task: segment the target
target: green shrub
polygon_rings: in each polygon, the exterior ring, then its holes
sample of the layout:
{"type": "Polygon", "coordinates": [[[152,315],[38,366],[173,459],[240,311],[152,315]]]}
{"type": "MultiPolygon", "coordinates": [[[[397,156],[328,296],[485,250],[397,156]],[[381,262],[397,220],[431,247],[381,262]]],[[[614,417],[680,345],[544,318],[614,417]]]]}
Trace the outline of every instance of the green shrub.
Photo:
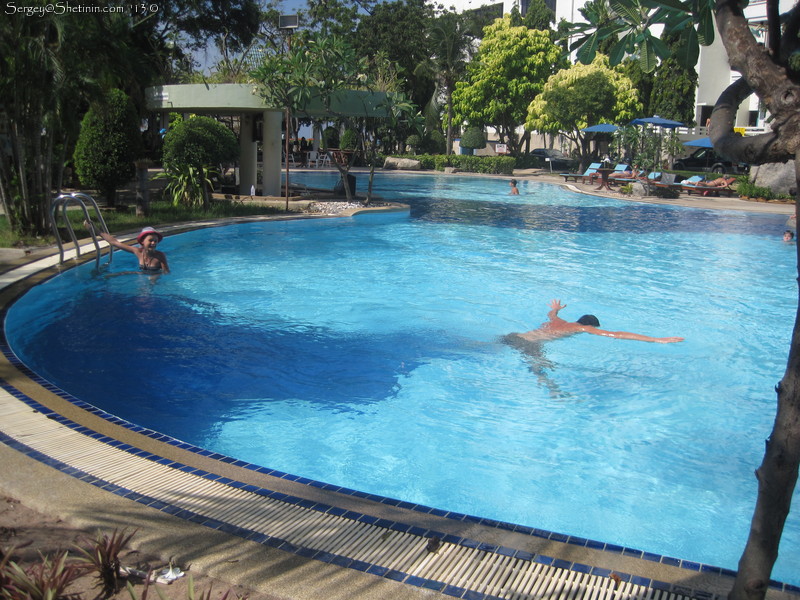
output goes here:
{"type": "Polygon", "coordinates": [[[420,161],[422,169],[442,171],[447,167],[453,167],[465,172],[471,172],[485,174],[496,174],[511,175],[516,165],[516,161],[513,157],[505,156],[481,156],[452,154],[448,156],[441,154],[420,154],[410,157],[420,161]]]}
{"type": "Polygon", "coordinates": [[[460,147],[468,149],[482,149],[486,147],[486,138],[482,129],[477,127],[469,127],[463,134],[460,141],[460,147]]]}
{"type": "Polygon", "coordinates": [[[742,177],[738,179],[738,183],[736,188],[737,192],[740,196],[751,198],[762,198],[768,200],[776,198],[776,194],[769,188],[761,187],[757,186],[746,177],[742,177]]]}
{"type": "Polygon", "coordinates": [[[652,192],[655,197],[667,199],[676,199],[680,197],[680,193],[678,189],[658,187],[652,192]]]}
{"type": "Polygon", "coordinates": [[[424,151],[433,154],[444,154],[446,151],[446,139],[443,133],[435,129],[426,138],[424,142],[424,151]]]}
{"type": "Polygon", "coordinates": [[[196,167],[215,166],[236,161],[239,154],[239,146],[235,134],[223,124],[210,117],[196,116],[178,122],[171,126],[164,139],[163,162],[167,165],[190,165],[196,167]]]}
{"type": "Polygon", "coordinates": [[[209,195],[211,173],[215,171],[217,166],[235,161],[239,153],[239,145],[233,132],[221,123],[209,117],[197,116],[181,121],[171,126],[164,139],[164,148],[163,159],[166,177],[169,181],[169,191],[175,199],[190,205],[201,201],[206,208],[210,206],[209,195]],[[199,189],[199,198],[194,191],[199,189]]]}
{"type": "Polygon", "coordinates": [[[139,128],[139,118],[129,97],[120,90],[111,90],[103,101],[92,106],[83,118],[73,157],[76,172],[83,185],[97,188],[110,206],[115,204],[117,188],[132,180],[135,174],[134,160],[141,157],[144,149],[139,128]]]}
{"type": "Polygon", "coordinates": [[[346,129],[342,135],[339,143],[339,147],[344,150],[356,150],[358,146],[358,135],[356,131],[352,129],[346,129]]]}
{"type": "Polygon", "coordinates": [[[416,154],[422,149],[422,144],[423,142],[422,137],[416,134],[412,134],[407,137],[406,141],[406,145],[410,147],[412,152],[416,154]]]}

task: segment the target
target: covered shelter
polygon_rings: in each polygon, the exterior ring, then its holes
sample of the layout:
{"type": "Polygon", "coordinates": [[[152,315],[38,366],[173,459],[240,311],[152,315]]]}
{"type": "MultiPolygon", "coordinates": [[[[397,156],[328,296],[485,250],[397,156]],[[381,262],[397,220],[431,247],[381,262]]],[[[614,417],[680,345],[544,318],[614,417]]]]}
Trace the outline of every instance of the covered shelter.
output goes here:
{"type": "MultiPolygon", "coordinates": [[[[238,116],[240,121],[239,193],[247,196],[257,180],[258,142],[262,142],[262,195],[280,195],[280,186],[282,147],[282,123],[285,107],[269,107],[257,93],[253,84],[175,84],[150,87],[146,89],[147,109],[166,114],[170,113],[238,116]]],[[[318,96],[313,97],[304,110],[296,112],[294,116],[315,118],[358,117],[380,117],[388,115],[382,105],[386,98],[386,93],[351,90],[343,90],[333,95],[329,110],[318,96]]]]}

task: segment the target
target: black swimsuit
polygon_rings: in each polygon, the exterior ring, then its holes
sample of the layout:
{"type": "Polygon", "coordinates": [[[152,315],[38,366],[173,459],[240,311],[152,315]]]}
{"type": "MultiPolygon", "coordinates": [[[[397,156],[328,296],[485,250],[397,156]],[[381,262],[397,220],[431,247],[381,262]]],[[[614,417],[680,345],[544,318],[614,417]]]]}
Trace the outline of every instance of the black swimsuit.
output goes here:
{"type": "MultiPolygon", "coordinates": [[[[148,263],[147,259],[143,256],[142,258],[144,262],[140,262],[139,267],[141,272],[153,274],[162,272],[162,267],[160,266],[160,262],[158,266],[153,266],[148,263]]],[[[153,258],[149,261],[152,262],[153,258]]]]}

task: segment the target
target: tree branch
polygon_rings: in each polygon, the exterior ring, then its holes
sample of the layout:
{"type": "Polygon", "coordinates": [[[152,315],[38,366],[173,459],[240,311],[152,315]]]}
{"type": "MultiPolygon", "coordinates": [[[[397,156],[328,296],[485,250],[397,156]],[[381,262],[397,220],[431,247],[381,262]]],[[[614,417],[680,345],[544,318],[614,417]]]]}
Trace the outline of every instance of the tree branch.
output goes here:
{"type": "Polygon", "coordinates": [[[741,73],[755,92],[764,102],[770,113],[780,121],[783,115],[796,114],[800,111],[800,91],[789,78],[786,70],[776,63],[764,47],[757,42],[751,33],[748,22],[743,13],[737,0],[717,0],[716,9],[716,24],[728,55],[731,68],[741,73]]]}
{"type": "Polygon", "coordinates": [[[731,67],[742,74],[742,78],[729,86],[720,96],[713,112],[709,134],[715,149],[728,158],[744,161],[753,164],[762,164],[766,162],[784,162],[794,158],[800,142],[800,88],[790,80],[787,73],[754,38],[737,0],[716,0],[716,23],[727,52],[731,67]],[[739,105],[754,92],[762,99],[771,115],[771,133],[744,138],[734,133],[733,128],[739,105]]]}
{"type": "Polygon", "coordinates": [[[730,85],[720,96],[712,113],[709,136],[716,151],[728,158],[753,164],[761,164],[767,162],[784,162],[794,156],[781,148],[779,132],[774,131],[760,135],[743,137],[734,131],[734,126],[739,105],[751,95],[753,91],[745,79],[741,78],[730,85]]]}
{"type": "Polygon", "coordinates": [[[779,54],[781,43],[781,30],[779,6],[778,0],[767,0],[766,5],[766,10],[768,22],[768,50],[771,56],[777,60],[781,54],[779,54]]]}

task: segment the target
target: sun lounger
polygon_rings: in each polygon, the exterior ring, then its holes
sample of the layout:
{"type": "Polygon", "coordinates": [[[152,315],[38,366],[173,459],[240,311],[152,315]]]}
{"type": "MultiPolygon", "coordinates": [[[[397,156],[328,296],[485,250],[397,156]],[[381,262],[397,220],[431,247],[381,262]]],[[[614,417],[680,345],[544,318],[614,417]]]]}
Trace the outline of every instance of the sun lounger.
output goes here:
{"type": "Polygon", "coordinates": [[[696,193],[699,195],[710,196],[718,196],[723,195],[729,197],[735,193],[735,189],[731,187],[735,180],[735,178],[723,178],[727,182],[723,185],[712,185],[702,180],[695,183],[687,184],[684,188],[689,195],[696,193]]]}
{"type": "MultiPolygon", "coordinates": [[[[669,189],[680,191],[683,189],[683,181],[679,181],[675,182],[675,175],[670,173],[666,173],[661,176],[659,180],[654,182],[653,184],[656,188],[669,189]]],[[[688,181],[690,180],[683,180],[688,181]]]]}
{"type": "Polygon", "coordinates": [[[693,190],[697,189],[699,184],[704,181],[704,177],[700,176],[693,176],[680,182],[675,186],[682,191],[686,191],[690,196],[693,190]]]}
{"type": "Polygon", "coordinates": [[[563,173],[559,174],[565,179],[565,183],[571,179],[577,182],[580,178],[584,183],[586,178],[592,179],[597,176],[597,169],[601,168],[601,163],[591,163],[584,173],[563,173]]]}

